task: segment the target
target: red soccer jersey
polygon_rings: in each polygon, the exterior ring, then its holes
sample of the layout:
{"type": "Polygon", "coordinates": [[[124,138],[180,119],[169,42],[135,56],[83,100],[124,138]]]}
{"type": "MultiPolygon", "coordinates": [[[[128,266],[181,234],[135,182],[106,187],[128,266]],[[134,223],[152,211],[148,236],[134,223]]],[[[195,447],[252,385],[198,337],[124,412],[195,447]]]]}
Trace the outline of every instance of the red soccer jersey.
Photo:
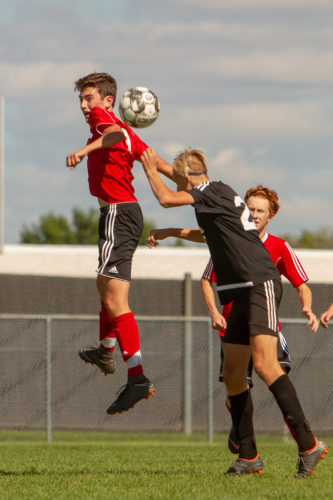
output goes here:
{"type": "MultiPolygon", "coordinates": [[[[294,251],[286,241],[270,234],[266,233],[261,241],[262,241],[270,256],[274,264],[282,275],[286,277],[295,288],[308,281],[308,277],[294,251]]],[[[210,259],[202,276],[213,283],[217,282],[213,265],[212,260],[210,259]]],[[[227,321],[230,314],[232,302],[223,307],[222,313],[227,321]]],[[[224,332],[219,333],[223,336],[224,332]]]]}
{"type": "Polygon", "coordinates": [[[135,134],[129,126],[119,120],[114,113],[98,107],[94,107],[89,114],[89,122],[92,135],[88,140],[88,144],[102,135],[104,130],[111,125],[115,124],[120,126],[125,136],[124,140],[110,148],[100,148],[88,154],[88,167],[89,185],[90,193],[108,203],[137,202],[132,183],[134,177],[132,173],[132,169],[134,161],[139,159],[148,146],[135,134]]]}

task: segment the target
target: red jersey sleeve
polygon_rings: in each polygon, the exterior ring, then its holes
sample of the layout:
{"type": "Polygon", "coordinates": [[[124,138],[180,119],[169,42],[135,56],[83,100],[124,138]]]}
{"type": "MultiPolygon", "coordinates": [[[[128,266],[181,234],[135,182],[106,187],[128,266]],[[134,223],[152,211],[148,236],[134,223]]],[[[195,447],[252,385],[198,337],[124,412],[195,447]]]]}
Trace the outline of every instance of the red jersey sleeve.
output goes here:
{"type": "Polygon", "coordinates": [[[215,283],[217,282],[215,273],[212,260],[211,257],[203,273],[202,277],[208,279],[211,283],[215,283]]]}
{"type": "Polygon", "coordinates": [[[283,241],[283,244],[281,246],[281,253],[280,258],[276,261],[276,266],[280,273],[288,279],[292,285],[296,288],[309,279],[299,260],[294,251],[286,241],[283,241]]]}
{"type": "Polygon", "coordinates": [[[89,123],[91,132],[93,135],[102,135],[105,129],[111,125],[117,124],[113,116],[106,111],[101,108],[97,106],[90,110],[89,117],[89,123]]]}
{"type": "Polygon", "coordinates": [[[125,136],[124,140],[130,153],[132,154],[134,160],[140,160],[142,154],[148,147],[133,131],[128,125],[118,119],[113,113],[96,106],[89,112],[89,119],[90,129],[94,139],[98,136],[103,134],[106,128],[112,125],[118,125],[123,131],[125,136]]]}

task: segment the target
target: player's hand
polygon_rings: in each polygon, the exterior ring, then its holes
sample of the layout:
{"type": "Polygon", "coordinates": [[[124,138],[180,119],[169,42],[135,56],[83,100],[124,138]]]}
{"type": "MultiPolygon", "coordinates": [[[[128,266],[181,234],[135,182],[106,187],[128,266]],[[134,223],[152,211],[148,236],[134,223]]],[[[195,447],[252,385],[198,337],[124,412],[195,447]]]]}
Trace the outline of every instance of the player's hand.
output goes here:
{"type": "Polygon", "coordinates": [[[303,315],[309,320],[307,324],[311,329],[311,330],[313,333],[317,332],[319,326],[319,322],[315,314],[310,310],[303,310],[303,315]]]}
{"type": "Polygon", "coordinates": [[[223,315],[218,312],[214,313],[216,314],[211,314],[212,325],[213,329],[218,330],[225,330],[227,326],[227,324],[226,320],[223,315]]]}
{"type": "Polygon", "coordinates": [[[66,162],[67,167],[71,168],[70,169],[70,170],[74,170],[77,164],[78,164],[84,159],[85,155],[81,150],[78,151],[67,155],[66,162]]]}
{"type": "Polygon", "coordinates": [[[330,309],[321,314],[320,319],[320,323],[322,327],[327,329],[328,327],[328,322],[331,318],[333,315],[333,310],[331,307],[330,309]]]}
{"type": "Polygon", "coordinates": [[[154,149],[153,148],[149,148],[144,151],[144,152],[141,157],[141,161],[143,165],[144,169],[146,173],[150,172],[157,171],[158,156],[156,154],[154,149]]]}
{"type": "Polygon", "coordinates": [[[159,245],[158,241],[156,240],[162,240],[168,237],[169,235],[169,230],[170,229],[167,228],[163,229],[155,229],[151,230],[149,235],[146,240],[149,248],[156,247],[159,245]]]}

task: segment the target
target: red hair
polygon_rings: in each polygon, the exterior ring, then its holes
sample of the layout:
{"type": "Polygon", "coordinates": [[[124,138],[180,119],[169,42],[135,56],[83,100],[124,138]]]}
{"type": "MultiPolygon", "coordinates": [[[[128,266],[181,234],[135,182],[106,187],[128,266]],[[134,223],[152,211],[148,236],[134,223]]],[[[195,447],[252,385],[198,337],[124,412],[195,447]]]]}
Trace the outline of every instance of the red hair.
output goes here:
{"type": "Polygon", "coordinates": [[[255,187],[248,189],[245,195],[245,203],[250,196],[256,196],[264,198],[268,200],[269,202],[270,215],[273,216],[277,213],[280,207],[279,203],[278,202],[278,195],[276,191],[263,186],[263,185],[260,184],[255,187]]]}

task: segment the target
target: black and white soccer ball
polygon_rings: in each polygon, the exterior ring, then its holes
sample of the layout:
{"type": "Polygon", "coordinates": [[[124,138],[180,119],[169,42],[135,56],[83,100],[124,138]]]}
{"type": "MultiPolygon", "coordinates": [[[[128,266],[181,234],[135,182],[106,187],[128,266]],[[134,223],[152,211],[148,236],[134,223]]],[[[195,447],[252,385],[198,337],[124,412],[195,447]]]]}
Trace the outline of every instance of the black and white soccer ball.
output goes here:
{"type": "Polygon", "coordinates": [[[126,91],[122,96],[119,103],[119,113],[123,121],[131,127],[140,128],[148,127],[158,118],[160,111],[160,105],[157,95],[146,87],[136,87],[126,91]]]}

